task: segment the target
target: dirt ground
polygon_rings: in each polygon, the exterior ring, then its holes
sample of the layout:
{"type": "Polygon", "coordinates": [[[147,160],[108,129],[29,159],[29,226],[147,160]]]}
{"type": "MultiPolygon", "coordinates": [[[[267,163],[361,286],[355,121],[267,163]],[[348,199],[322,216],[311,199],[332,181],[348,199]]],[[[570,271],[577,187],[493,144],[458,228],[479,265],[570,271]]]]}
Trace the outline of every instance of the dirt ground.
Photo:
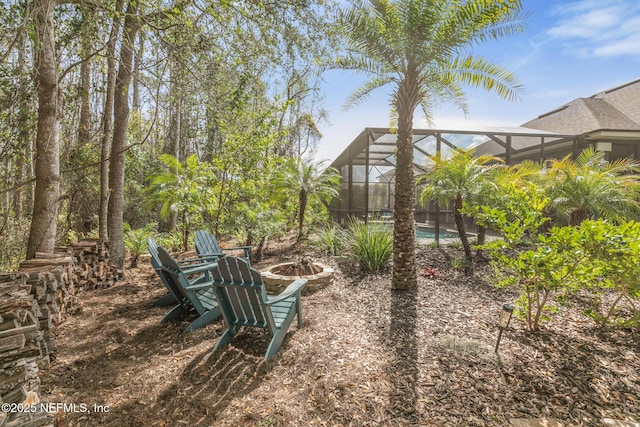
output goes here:
{"type": "MultiPolygon", "coordinates": [[[[539,333],[527,333],[522,322],[514,318],[502,338],[499,357],[494,356],[498,312],[504,302],[513,302],[516,296],[512,291],[497,289],[485,281],[489,268],[480,266],[471,277],[452,267],[450,261],[463,255],[453,248],[437,249],[425,246],[418,250],[419,267],[435,267],[436,278],[420,278],[417,292],[391,292],[390,273],[364,276],[346,259],[321,259],[336,269],[335,284],[303,298],[304,328],[298,329],[295,321],[277,356],[266,362],[262,359],[270,338],[264,330],[246,329],[228,346],[215,352],[211,351],[224,328],[222,320],[188,334],[180,334],[190,320],[159,323],[168,309],[151,306],[166,291],[148,262],[128,271],[128,278],[110,288],[82,292],[74,313],[57,329],[57,354],[49,370],[41,370],[42,392],[50,402],[85,404],[92,413],[58,413],[58,426],[305,426],[309,425],[400,426],[506,426],[512,418],[554,418],[572,426],[602,426],[601,418],[640,421],[640,333],[632,330],[599,331],[591,320],[581,315],[579,301],[570,309],[564,309],[539,333]]],[[[258,268],[296,256],[290,249],[271,252],[258,268]]]]}

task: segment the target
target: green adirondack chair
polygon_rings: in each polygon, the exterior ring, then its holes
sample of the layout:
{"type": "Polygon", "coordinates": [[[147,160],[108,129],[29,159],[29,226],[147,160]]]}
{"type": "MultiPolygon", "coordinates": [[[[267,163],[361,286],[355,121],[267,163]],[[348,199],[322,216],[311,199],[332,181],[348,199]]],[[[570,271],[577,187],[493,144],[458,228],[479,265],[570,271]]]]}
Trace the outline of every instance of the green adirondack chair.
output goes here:
{"type": "MultiPolygon", "coordinates": [[[[225,255],[216,238],[213,234],[206,230],[197,230],[195,237],[195,245],[198,256],[215,255],[219,255],[223,256],[225,255]]],[[[250,266],[250,256],[251,246],[239,246],[241,247],[225,248],[225,251],[238,250],[244,250],[244,258],[250,266]]]]}
{"type": "Polygon", "coordinates": [[[258,327],[268,330],[272,338],[265,355],[265,360],[273,356],[278,350],[295,316],[298,318],[298,328],[302,327],[302,320],[301,291],[307,283],[307,279],[298,279],[294,281],[278,296],[267,296],[260,272],[250,267],[248,261],[230,256],[218,260],[217,266],[211,270],[215,293],[221,309],[227,328],[217,343],[214,350],[221,346],[229,343],[242,326],[258,327]]]}
{"type": "Polygon", "coordinates": [[[177,261],[163,248],[158,246],[153,239],[149,238],[147,243],[150,251],[152,264],[157,271],[162,281],[178,303],[162,320],[164,322],[195,311],[198,316],[183,332],[187,333],[194,329],[202,327],[219,317],[220,311],[213,290],[210,272],[211,268],[215,267],[215,263],[210,260],[191,260],[177,261]]]}
{"type": "MultiPolygon", "coordinates": [[[[154,269],[167,289],[168,293],[153,303],[154,306],[169,306],[181,302],[179,301],[185,297],[179,289],[167,282],[161,272],[161,262],[158,253],[158,245],[154,238],[148,237],[147,242],[148,250],[151,256],[150,261],[154,269]]],[[[213,256],[211,257],[198,258],[183,260],[176,260],[181,265],[187,265],[202,262],[203,260],[215,262],[219,257],[217,256],[213,256]]],[[[210,280],[210,277],[205,277],[203,274],[198,280],[205,281],[210,280]]],[[[175,313],[171,318],[178,317],[175,313]]],[[[205,275],[209,273],[206,271],[205,275]]]]}
{"type": "MultiPolygon", "coordinates": [[[[158,254],[158,246],[156,242],[153,238],[149,237],[147,239],[147,245],[150,256],[150,261],[154,269],[167,289],[168,293],[158,299],[153,305],[156,306],[169,306],[178,303],[179,305],[174,308],[178,312],[177,308],[179,307],[180,298],[179,291],[176,289],[172,288],[172,285],[167,283],[161,272],[161,263],[158,254]]],[[[175,317],[177,313],[174,314],[172,318],[175,317]]]]}

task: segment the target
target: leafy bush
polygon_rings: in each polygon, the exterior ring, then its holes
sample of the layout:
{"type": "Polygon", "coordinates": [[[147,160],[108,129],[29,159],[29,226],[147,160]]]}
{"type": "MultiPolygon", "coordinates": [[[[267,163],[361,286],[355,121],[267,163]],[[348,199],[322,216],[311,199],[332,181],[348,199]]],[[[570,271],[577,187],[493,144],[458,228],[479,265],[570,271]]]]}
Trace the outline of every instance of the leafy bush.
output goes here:
{"type": "Polygon", "coordinates": [[[183,248],[183,236],[181,232],[175,232],[173,233],[164,233],[158,237],[159,244],[165,248],[165,249],[171,253],[180,252],[183,248]]]}
{"type": "Polygon", "coordinates": [[[566,227],[555,227],[550,230],[549,236],[539,235],[540,244],[528,250],[521,251],[515,258],[512,254],[494,253],[496,263],[502,271],[503,275],[500,285],[514,287],[519,290],[521,295],[517,302],[523,311],[524,317],[528,327],[533,330],[537,330],[541,321],[548,319],[547,315],[555,311],[551,298],[555,294],[564,294],[578,290],[595,279],[599,272],[597,267],[590,260],[589,252],[585,248],[585,240],[582,228],[566,227]]]}
{"type": "Polygon", "coordinates": [[[581,225],[585,239],[585,248],[590,252],[590,261],[597,270],[598,276],[595,286],[591,286],[592,298],[592,307],[584,312],[602,326],[613,322],[625,326],[640,326],[640,308],[636,305],[640,297],[640,224],[633,221],[615,225],[602,221],[584,221],[581,225]],[[607,307],[604,302],[604,294],[611,292],[615,295],[613,301],[607,307]],[[629,309],[625,312],[631,314],[626,317],[623,308],[625,304],[629,309]]]}
{"type": "Polygon", "coordinates": [[[557,294],[562,295],[580,288],[585,283],[594,279],[595,270],[588,260],[580,230],[570,227],[552,228],[548,235],[538,234],[538,230],[548,221],[543,212],[549,200],[537,192],[534,185],[519,187],[511,185],[505,187],[505,202],[500,210],[483,206],[478,208],[474,213],[477,221],[500,231],[504,238],[485,245],[489,250],[493,258],[493,265],[499,279],[498,286],[510,286],[521,292],[517,303],[529,329],[537,330],[541,321],[548,319],[548,315],[556,310],[552,298],[557,294]],[[529,246],[525,249],[520,248],[516,256],[509,250],[519,246],[527,240],[529,246]]]}
{"type": "Polygon", "coordinates": [[[348,223],[348,231],[350,235],[351,245],[351,253],[359,263],[362,269],[368,272],[375,272],[380,270],[388,264],[391,259],[393,251],[393,237],[390,229],[382,224],[365,224],[353,219],[348,223]]]}

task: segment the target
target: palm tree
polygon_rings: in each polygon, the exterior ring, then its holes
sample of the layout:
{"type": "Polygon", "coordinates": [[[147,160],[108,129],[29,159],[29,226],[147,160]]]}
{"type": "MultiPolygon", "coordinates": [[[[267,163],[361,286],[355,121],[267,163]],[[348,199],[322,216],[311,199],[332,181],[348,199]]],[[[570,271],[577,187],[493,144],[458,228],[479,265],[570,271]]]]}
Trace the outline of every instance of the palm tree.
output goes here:
{"type": "Polygon", "coordinates": [[[465,257],[470,264],[473,260],[471,249],[466,233],[462,212],[463,202],[480,203],[485,195],[490,192],[492,184],[488,178],[492,168],[491,163],[496,164],[502,160],[492,156],[485,155],[473,157],[473,149],[456,149],[449,158],[443,158],[439,152],[429,158],[434,162],[429,171],[420,176],[419,181],[426,184],[420,196],[421,201],[429,200],[444,204],[453,203],[454,220],[465,252],[465,257]]]}
{"type": "Polygon", "coordinates": [[[297,199],[296,214],[298,221],[298,242],[304,237],[304,221],[308,206],[323,202],[327,202],[339,195],[340,175],[336,169],[324,167],[324,161],[318,162],[300,158],[287,160],[280,171],[275,176],[271,184],[272,189],[283,199],[297,199]]]}
{"type": "Polygon", "coordinates": [[[524,15],[521,10],[521,0],[370,0],[369,2],[355,1],[353,6],[342,13],[341,23],[350,53],[337,60],[337,67],[365,73],[370,79],[347,99],[347,104],[356,104],[366,99],[372,90],[390,84],[394,86],[390,99],[393,112],[397,117],[396,179],[394,209],[394,245],[392,287],[404,289],[416,287],[414,219],[415,189],[412,136],[414,110],[420,105],[429,121],[433,103],[438,100],[453,102],[466,112],[467,107],[462,85],[470,85],[492,91],[507,99],[516,99],[520,86],[511,72],[481,57],[474,56],[469,50],[473,46],[491,39],[498,39],[522,31],[524,15]]]}
{"type": "Polygon", "coordinates": [[[150,204],[161,203],[161,218],[167,218],[174,212],[180,215],[184,250],[188,250],[189,235],[194,219],[201,215],[214,198],[210,191],[214,186],[215,177],[211,172],[208,164],[200,163],[196,155],[189,156],[184,164],[170,154],[163,154],[159,158],[163,165],[163,170],[149,177],[150,183],[148,193],[150,204]]]}
{"type": "Polygon", "coordinates": [[[552,206],[559,217],[565,218],[568,224],[572,226],[579,225],[585,220],[590,218],[594,219],[600,217],[617,222],[627,220],[630,215],[638,212],[638,192],[640,185],[639,176],[633,172],[639,171],[640,165],[637,161],[628,159],[620,159],[609,162],[604,159],[604,152],[591,148],[584,150],[574,161],[569,155],[560,160],[553,160],[547,170],[548,180],[548,192],[552,206]]]}

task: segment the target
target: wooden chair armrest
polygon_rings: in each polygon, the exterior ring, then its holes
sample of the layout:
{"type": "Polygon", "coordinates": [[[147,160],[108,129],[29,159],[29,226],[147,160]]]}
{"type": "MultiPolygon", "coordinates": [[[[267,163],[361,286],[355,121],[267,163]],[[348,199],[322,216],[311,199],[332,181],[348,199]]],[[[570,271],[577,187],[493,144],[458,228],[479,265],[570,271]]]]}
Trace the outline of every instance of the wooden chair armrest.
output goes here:
{"type": "Polygon", "coordinates": [[[203,260],[207,260],[211,259],[215,261],[216,260],[221,257],[225,256],[226,255],[221,253],[219,254],[208,254],[200,256],[193,258],[177,260],[176,261],[179,265],[194,264],[199,264],[203,262],[203,260]]]}
{"type": "Polygon", "coordinates": [[[253,246],[238,246],[240,247],[235,247],[221,248],[224,250],[248,250],[250,251],[252,247],[253,246]]]}
{"type": "Polygon", "coordinates": [[[186,275],[197,273],[205,272],[209,271],[216,266],[217,266],[217,263],[213,262],[209,262],[203,263],[201,262],[200,264],[196,264],[182,268],[182,272],[186,275]]]}
{"type": "Polygon", "coordinates": [[[186,287],[186,289],[191,290],[204,289],[209,288],[213,288],[214,284],[212,280],[207,280],[209,281],[199,283],[191,284],[186,287]]]}
{"type": "Polygon", "coordinates": [[[298,293],[307,285],[308,279],[300,278],[291,283],[284,291],[277,296],[273,297],[268,297],[266,303],[270,305],[275,303],[280,302],[298,293]]]}
{"type": "Polygon", "coordinates": [[[223,253],[209,253],[205,254],[202,254],[198,255],[200,262],[204,260],[212,262],[217,262],[218,259],[223,258],[227,256],[227,254],[223,253]]]}
{"type": "Polygon", "coordinates": [[[251,250],[251,246],[242,246],[238,247],[222,248],[226,251],[239,250],[243,250],[246,258],[248,259],[250,255],[251,250]]]}

